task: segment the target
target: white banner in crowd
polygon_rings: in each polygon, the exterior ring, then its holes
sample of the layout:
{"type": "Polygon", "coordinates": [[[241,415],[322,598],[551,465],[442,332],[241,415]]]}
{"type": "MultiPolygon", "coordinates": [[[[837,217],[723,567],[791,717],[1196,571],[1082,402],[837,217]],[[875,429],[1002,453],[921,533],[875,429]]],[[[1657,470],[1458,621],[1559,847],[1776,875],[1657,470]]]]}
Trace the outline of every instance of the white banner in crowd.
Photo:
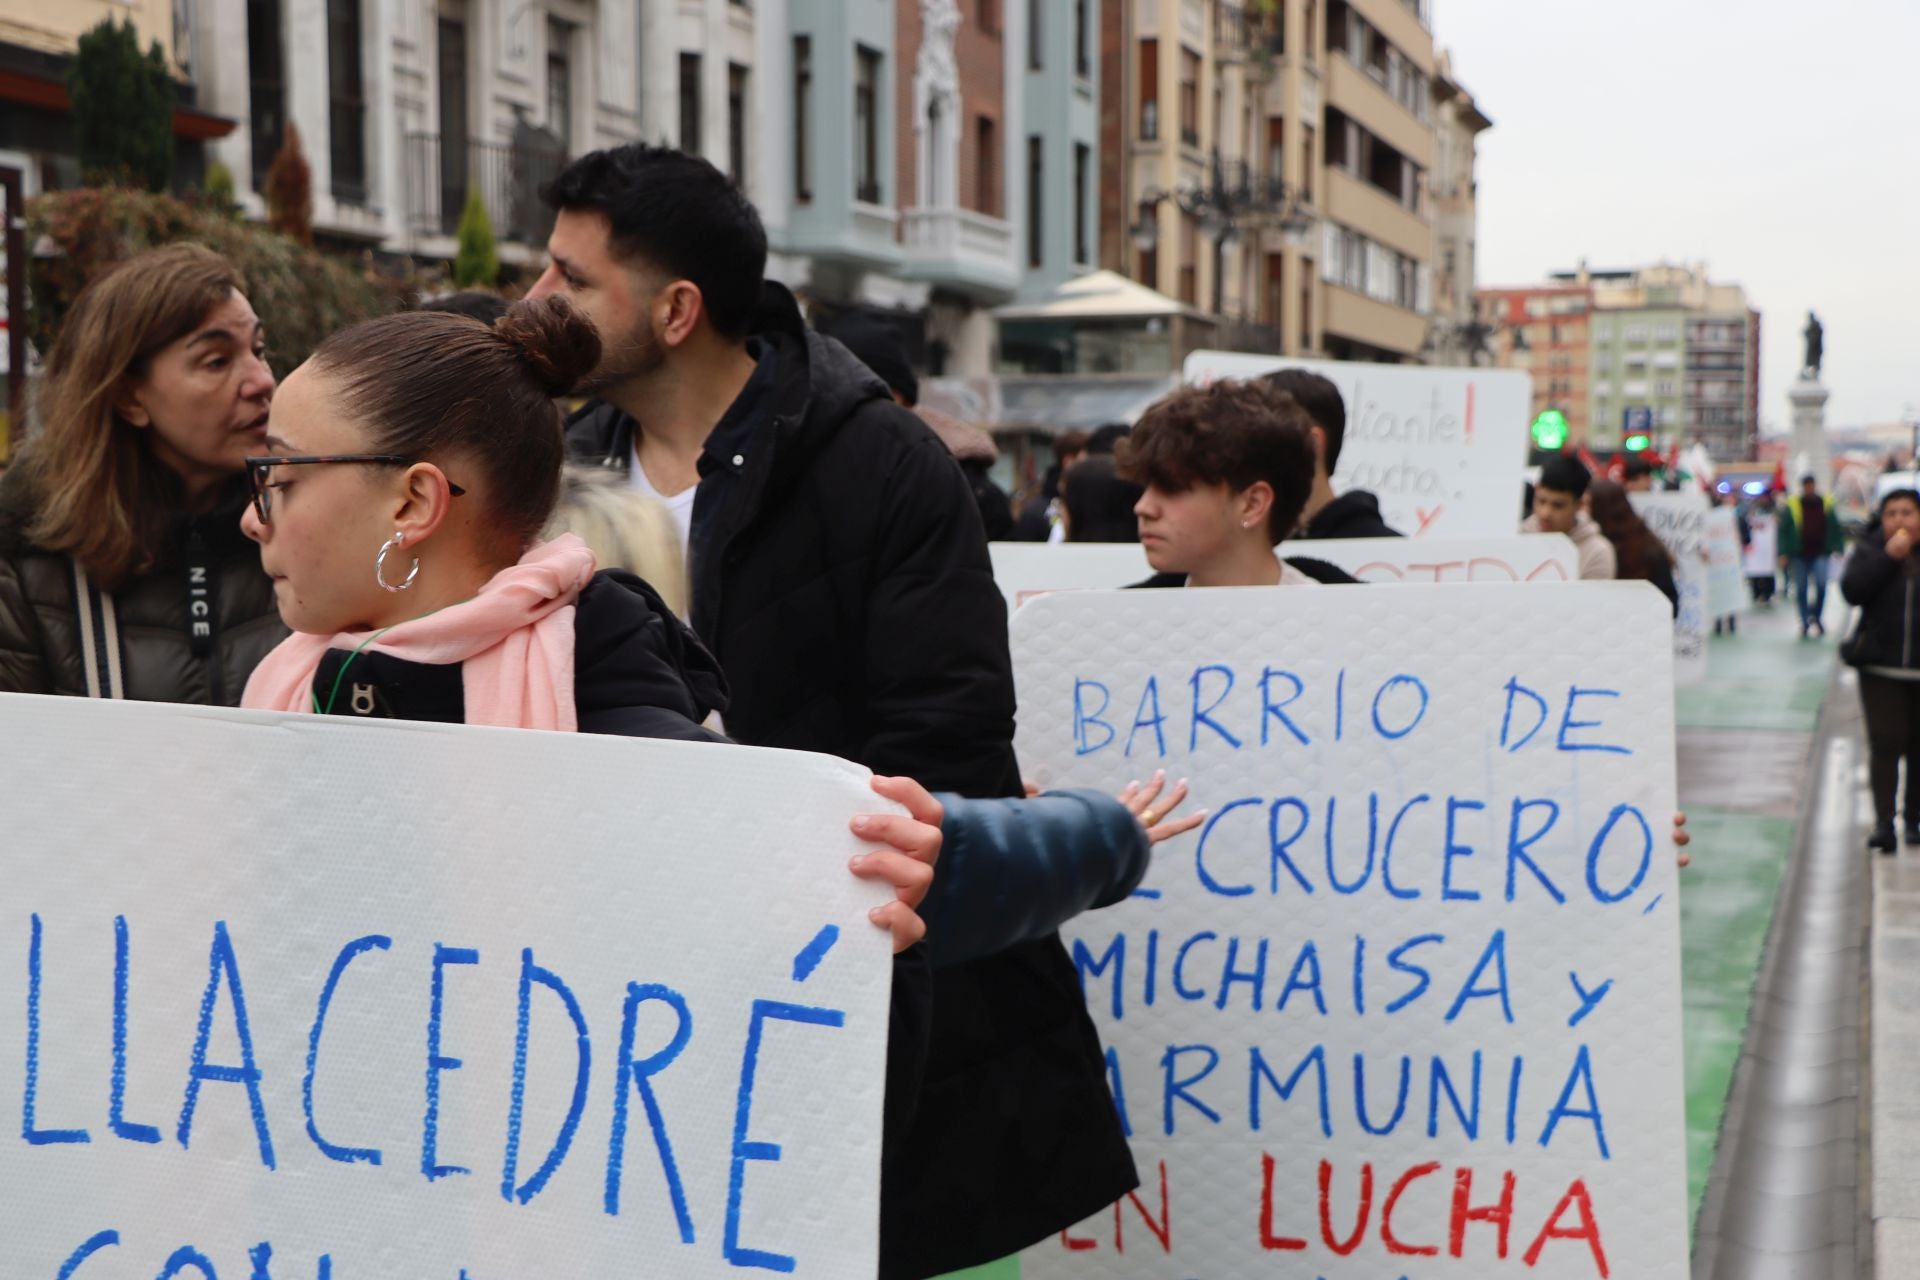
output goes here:
{"type": "Polygon", "coordinates": [[[1737,514],[1731,507],[1715,506],[1709,511],[1704,528],[1708,569],[1707,610],[1710,618],[1718,618],[1738,613],[1749,599],[1743,564],[1744,551],[1740,538],[1737,514]]]}
{"type": "MultiPolygon", "coordinates": [[[[1512,535],[1484,538],[1302,540],[1283,544],[1280,555],[1320,559],[1333,564],[1367,583],[1476,583],[1563,582],[1577,579],[1578,557],[1572,540],[1558,534],[1512,535]]],[[[1035,596],[1061,590],[1113,589],[1144,581],[1154,573],[1138,543],[1100,544],[993,543],[990,548],[996,581],[1013,609],[1035,596]]]]}
{"type": "Polygon", "coordinates": [[[1682,686],[1704,682],[1708,671],[1707,640],[1712,620],[1709,603],[1710,575],[1708,533],[1709,505],[1704,495],[1696,491],[1659,491],[1629,494],[1634,509],[1666,546],[1674,560],[1674,575],[1678,596],[1678,611],[1673,620],[1673,637],[1675,684],[1682,686]]]}
{"type": "Polygon", "coordinates": [[[1327,376],[1339,388],[1347,410],[1344,438],[1333,481],[1336,490],[1362,489],[1377,494],[1386,522],[1407,536],[1499,536],[1511,533],[1521,520],[1532,401],[1531,377],[1518,370],[1454,369],[1312,360],[1199,350],[1186,359],[1183,378],[1190,383],[1255,377],[1290,366],[1327,376]]]}
{"type": "Polygon", "coordinates": [[[1688,1272],[1678,897],[1671,829],[1675,764],[1666,600],[1642,584],[1578,584],[1538,589],[1060,594],[1031,603],[1012,620],[1023,765],[1035,783],[1113,789],[1158,767],[1187,778],[1211,817],[1197,834],[1163,847],[1132,900],[1079,918],[1066,930],[1143,1179],[1138,1192],[1023,1255],[1024,1280],[1346,1276],[1678,1280],[1688,1272]]]}
{"type": "Polygon", "coordinates": [[[883,809],[861,769],[821,756],[589,736],[354,722],[0,695],[0,739],[15,747],[0,782],[8,886],[0,905],[0,958],[12,993],[0,1023],[0,1195],[7,1205],[7,1275],[370,1280],[594,1280],[633,1273],[714,1278],[756,1268],[835,1280],[874,1275],[890,945],[865,912],[889,894],[848,874],[851,815],[883,809]]]}

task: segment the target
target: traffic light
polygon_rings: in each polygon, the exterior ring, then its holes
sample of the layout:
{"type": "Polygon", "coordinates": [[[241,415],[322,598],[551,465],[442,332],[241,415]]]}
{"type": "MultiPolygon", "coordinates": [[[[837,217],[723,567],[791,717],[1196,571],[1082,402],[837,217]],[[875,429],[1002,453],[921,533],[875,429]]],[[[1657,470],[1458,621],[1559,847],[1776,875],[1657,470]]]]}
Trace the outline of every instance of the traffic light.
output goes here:
{"type": "Polygon", "coordinates": [[[1636,434],[1627,437],[1623,443],[1624,450],[1630,453],[1637,452],[1645,452],[1651,448],[1651,441],[1649,436],[1644,434],[1636,434]]]}
{"type": "Polygon", "coordinates": [[[1569,428],[1564,414],[1559,410],[1549,408],[1538,415],[1531,428],[1532,441],[1536,448],[1547,451],[1558,451],[1564,447],[1569,437],[1569,428]]]}

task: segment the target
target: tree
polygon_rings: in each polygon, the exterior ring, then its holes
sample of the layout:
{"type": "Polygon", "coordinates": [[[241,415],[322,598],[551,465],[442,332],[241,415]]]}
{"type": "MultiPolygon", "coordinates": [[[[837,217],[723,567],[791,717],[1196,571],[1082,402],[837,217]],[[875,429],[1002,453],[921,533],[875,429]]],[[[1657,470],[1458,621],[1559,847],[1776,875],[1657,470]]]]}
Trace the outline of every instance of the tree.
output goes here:
{"type": "Polygon", "coordinates": [[[27,203],[27,242],[41,247],[28,258],[30,297],[26,315],[30,340],[39,351],[47,352],[75,299],[86,285],[126,258],[145,249],[182,240],[197,242],[222,255],[241,272],[247,299],[270,326],[269,363],[281,378],[303,361],[324,338],[350,323],[401,309],[418,291],[417,279],[377,274],[365,255],[337,256],[310,249],[271,229],[166,195],[128,189],[84,187],[44,194],[27,203]]]}
{"type": "Polygon", "coordinates": [[[499,263],[491,221],[485,202],[476,187],[471,187],[456,231],[457,247],[452,269],[453,284],[456,288],[491,287],[497,283],[499,263]]]}
{"type": "Polygon", "coordinates": [[[172,113],[175,91],[173,76],[157,40],[143,57],[131,21],[123,25],[109,17],[80,37],[68,80],[78,153],[84,175],[93,183],[141,186],[153,191],[165,191],[170,185],[174,159],[172,113]]]}
{"type": "Polygon", "coordinates": [[[301,145],[299,131],[292,121],[287,121],[282,144],[268,170],[263,194],[267,205],[269,225],[304,246],[313,245],[312,174],[301,145]]]}
{"type": "Polygon", "coordinates": [[[234,178],[230,170],[223,162],[215,160],[208,165],[202,185],[202,193],[208,205],[217,212],[230,217],[238,216],[239,211],[234,178]]]}

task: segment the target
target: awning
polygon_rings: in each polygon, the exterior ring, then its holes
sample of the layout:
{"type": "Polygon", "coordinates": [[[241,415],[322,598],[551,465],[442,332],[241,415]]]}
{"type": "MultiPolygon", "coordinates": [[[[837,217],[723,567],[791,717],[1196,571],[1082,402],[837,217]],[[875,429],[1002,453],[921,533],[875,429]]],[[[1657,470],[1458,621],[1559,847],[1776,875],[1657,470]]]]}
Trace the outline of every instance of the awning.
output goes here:
{"type": "Polygon", "coordinates": [[[1068,280],[1044,303],[1007,305],[996,309],[992,314],[999,320],[1064,319],[1118,319],[1164,317],[1202,314],[1177,301],[1119,273],[1102,270],[1068,280]]]}
{"type": "Polygon", "coordinates": [[[921,381],[921,404],[1000,433],[1027,432],[1051,436],[1070,429],[1091,430],[1115,421],[1132,425],[1146,408],[1179,385],[1178,375],[1032,375],[974,378],[934,378],[921,381]]]}
{"type": "MultiPolygon", "coordinates": [[[[67,86],[63,82],[14,70],[0,69],[0,100],[62,113],[71,112],[71,101],[67,86]]],[[[175,136],[193,141],[206,141],[228,136],[237,126],[237,121],[177,103],[172,108],[172,131],[175,136]]]]}

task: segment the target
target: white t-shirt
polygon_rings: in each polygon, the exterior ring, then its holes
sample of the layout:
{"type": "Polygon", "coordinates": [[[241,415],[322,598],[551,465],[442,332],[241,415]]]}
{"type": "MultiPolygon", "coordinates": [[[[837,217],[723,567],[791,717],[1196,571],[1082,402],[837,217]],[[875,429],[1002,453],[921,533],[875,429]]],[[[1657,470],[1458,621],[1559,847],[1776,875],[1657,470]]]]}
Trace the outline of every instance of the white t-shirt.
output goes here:
{"type": "Polygon", "coordinates": [[[636,446],[630,460],[629,477],[634,490],[661,504],[671,516],[676,526],[683,558],[688,554],[694,503],[698,484],[689,487],[677,494],[670,496],[661,493],[653,486],[639,460],[636,446]]]}
{"type": "MultiPolygon", "coordinates": [[[[691,522],[698,485],[690,486],[676,495],[668,496],[661,493],[653,486],[639,460],[636,447],[630,460],[629,478],[633,488],[643,495],[661,504],[673,519],[679,538],[683,559],[689,554],[691,522]]],[[[720,712],[716,711],[709,715],[704,726],[718,733],[725,733],[724,723],[720,712]]]]}

